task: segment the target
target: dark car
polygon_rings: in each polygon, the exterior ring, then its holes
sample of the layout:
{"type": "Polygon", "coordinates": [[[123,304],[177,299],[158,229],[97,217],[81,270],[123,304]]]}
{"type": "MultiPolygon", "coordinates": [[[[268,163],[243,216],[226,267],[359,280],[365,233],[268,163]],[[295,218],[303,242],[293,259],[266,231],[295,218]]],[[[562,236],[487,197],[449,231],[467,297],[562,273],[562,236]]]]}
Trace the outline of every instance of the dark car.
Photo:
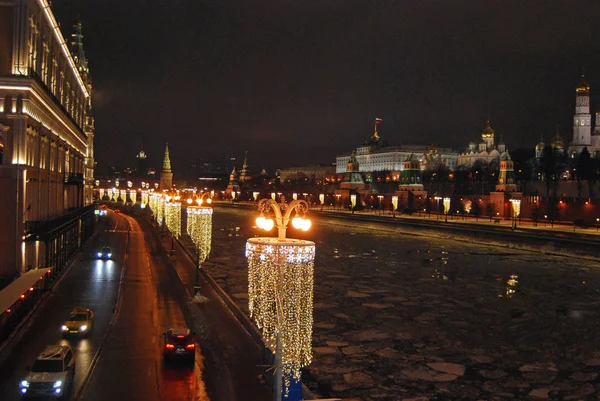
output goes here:
{"type": "Polygon", "coordinates": [[[163,358],[167,361],[177,359],[185,360],[193,363],[195,359],[195,344],[193,335],[188,328],[172,328],[164,333],[164,339],[163,358]]]}
{"type": "Polygon", "coordinates": [[[104,247],[98,252],[97,253],[97,257],[101,259],[107,260],[112,258],[112,249],[109,247],[104,247]]]}

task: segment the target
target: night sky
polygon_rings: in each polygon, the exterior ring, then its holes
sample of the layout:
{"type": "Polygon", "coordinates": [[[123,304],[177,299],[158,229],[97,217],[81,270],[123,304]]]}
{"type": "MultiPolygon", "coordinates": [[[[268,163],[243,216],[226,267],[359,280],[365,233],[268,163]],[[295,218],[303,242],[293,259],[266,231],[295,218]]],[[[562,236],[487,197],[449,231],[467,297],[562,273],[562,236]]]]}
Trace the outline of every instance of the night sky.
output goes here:
{"type": "Polygon", "coordinates": [[[53,7],[68,41],[77,13],[83,22],[84,44],[94,83],[93,99],[96,122],[96,145],[97,175],[104,175],[108,165],[131,166],[142,143],[153,165],[159,166],[166,140],[169,144],[175,176],[192,160],[233,153],[241,164],[244,150],[248,150],[251,170],[257,174],[263,166],[271,173],[275,168],[335,162],[335,155],[353,150],[372,134],[374,117],[383,118],[379,134],[391,144],[435,145],[463,150],[481,131],[487,118],[510,149],[535,146],[542,134],[547,139],[555,133],[557,124],[566,143],[572,140],[572,118],[574,111],[574,91],[583,67],[592,89],[592,112],[600,111],[600,1],[527,1],[445,0],[434,1],[292,0],[54,0],[53,7]]]}

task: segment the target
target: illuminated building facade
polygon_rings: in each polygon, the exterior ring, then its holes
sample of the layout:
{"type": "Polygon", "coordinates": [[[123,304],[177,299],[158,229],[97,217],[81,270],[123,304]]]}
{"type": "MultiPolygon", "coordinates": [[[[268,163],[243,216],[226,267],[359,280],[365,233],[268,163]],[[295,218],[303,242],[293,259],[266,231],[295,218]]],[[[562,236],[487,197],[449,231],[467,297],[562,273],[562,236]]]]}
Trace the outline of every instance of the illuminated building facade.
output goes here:
{"type": "Polygon", "coordinates": [[[573,140],[570,145],[568,150],[570,157],[574,157],[587,147],[588,152],[594,157],[600,150],[600,112],[596,113],[595,130],[592,132],[592,120],[590,112],[590,86],[585,79],[583,74],[580,82],[576,89],[576,105],[573,123],[573,140]]]}
{"type": "Polygon", "coordinates": [[[0,207],[5,217],[0,237],[0,276],[12,277],[33,268],[63,265],[90,231],[94,213],[90,205],[93,199],[94,171],[94,120],[91,113],[91,78],[83,47],[82,23],[76,23],[70,41],[65,40],[47,0],[11,0],[0,3],[0,77],[0,194],[0,207]]]}
{"type": "Polygon", "coordinates": [[[389,146],[380,138],[375,125],[375,131],[371,138],[360,147],[348,153],[336,156],[336,173],[341,174],[346,173],[346,167],[350,159],[353,152],[355,152],[355,158],[359,165],[360,171],[364,173],[369,172],[390,171],[393,179],[398,180],[404,168],[404,161],[412,155],[416,155],[419,160],[420,164],[422,170],[433,167],[434,162],[438,162],[444,164],[448,169],[453,170],[456,168],[457,164],[458,153],[450,149],[439,148],[416,145],[389,146]]]}

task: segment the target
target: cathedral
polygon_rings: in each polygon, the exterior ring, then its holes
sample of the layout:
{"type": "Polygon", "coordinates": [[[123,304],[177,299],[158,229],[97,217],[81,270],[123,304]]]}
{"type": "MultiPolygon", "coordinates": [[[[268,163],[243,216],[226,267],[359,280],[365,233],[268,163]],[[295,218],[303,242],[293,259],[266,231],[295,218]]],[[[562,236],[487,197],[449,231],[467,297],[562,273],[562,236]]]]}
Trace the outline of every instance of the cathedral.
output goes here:
{"type": "Polygon", "coordinates": [[[459,167],[472,167],[478,160],[487,164],[494,162],[498,162],[502,159],[505,159],[509,156],[505,145],[501,138],[497,145],[495,142],[495,132],[491,127],[488,120],[481,134],[481,139],[478,143],[470,142],[468,149],[459,155],[457,163],[459,167]]]}

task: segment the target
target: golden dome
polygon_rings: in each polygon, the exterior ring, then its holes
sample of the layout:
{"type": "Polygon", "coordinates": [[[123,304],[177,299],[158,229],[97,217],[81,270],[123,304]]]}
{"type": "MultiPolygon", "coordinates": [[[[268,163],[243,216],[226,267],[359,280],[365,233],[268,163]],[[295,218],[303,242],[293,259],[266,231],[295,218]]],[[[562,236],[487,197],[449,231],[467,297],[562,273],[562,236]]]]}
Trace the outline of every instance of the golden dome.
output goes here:
{"type": "Polygon", "coordinates": [[[553,149],[560,150],[564,149],[564,142],[561,136],[557,133],[552,139],[551,141],[551,145],[553,149]]]}
{"type": "Polygon", "coordinates": [[[493,137],[495,132],[491,127],[490,124],[489,119],[487,122],[486,120],[486,125],[484,128],[482,132],[482,137],[493,137]]]}
{"type": "Polygon", "coordinates": [[[590,91],[590,87],[585,78],[584,74],[581,75],[581,80],[579,84],[576,88],[576,92],[580,93],[581,92],[588,92],[590,91]]]}
{"type": "Polygon", "coordinates": [[[546,145],[542,142],[540,142],[536,145],[535,149],[536,151],[540,151],[544,150],[545,146],[546,145]]]}

